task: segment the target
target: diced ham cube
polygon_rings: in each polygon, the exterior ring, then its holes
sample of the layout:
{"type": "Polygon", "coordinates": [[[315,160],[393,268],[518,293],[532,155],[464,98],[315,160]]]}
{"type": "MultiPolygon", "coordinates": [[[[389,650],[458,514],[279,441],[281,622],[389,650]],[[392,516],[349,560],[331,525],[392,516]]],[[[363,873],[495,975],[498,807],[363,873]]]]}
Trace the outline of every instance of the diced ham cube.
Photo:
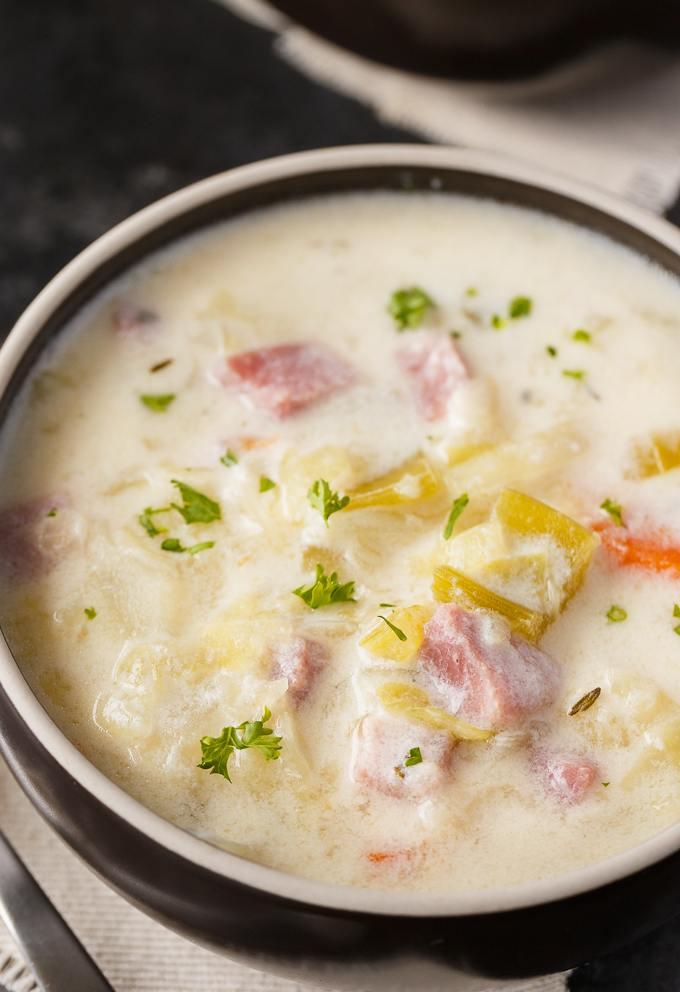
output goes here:
{"type": "Polygon", "coordinates": [[[362,721],[355,734],[352,762],[350,776],[355,783],[387,796],[421,801],[438,792],[446,784],[452,764],[453,744],[447,734],[429,730],[425,727],[386,715],[368,714],[362,721]],[[406,767],[405,761],[414,747],[420,747],[422,762],[406,767]]]}
{"type": "Polygon", "coordinates": [[[63,514],[69,507],[69,499],[63,494],[55,494],[0,511],[0,574],[6,579],[19,581],[29,579],[49,570],[69,547],[72,542],[72,530],[64,527],[63,514]]]}
{"type": "Polygon", "coordinates": [[[440,418],[446,413],[448,400],[458,386],[469,377],[469,373],[450,336],[441,334],[428,334],[419,336],[396,353],[397,361],[410,380],[412,392],[417,406],[425,420],[431,421],[440,418]]]}
{"type": "Polygon", "coordinates": [[[297,706],[307,701],[314,684],[328,658],[328,653],[324,645],[300,636],[289,642],[275,645],[272,650],[273,663],[270,678],[275,679],[286,678],[288,682],[287,692],[297,706]]]}
{"type": "Polygon", "coordinates": [[[586,758],[542,751],[534,754],[532,764],[548,792],[560,800],[571,804],[581,802],[589,792],[599,775],[599,770],[596,764],[586,758]]]}
{"type": "Polygon", "coordinates": [[[559,668],[556,662],[543,652],[517,635],[511,633],[504,621],[487,611],[468,612],[452,602],[439,607],[434,616],[425,626],[420,658],[422,669],[430,675],[450,712],[481,728],[490,729],[509,727],[544,706],[554,701],[559,681],[559,668]]]}
{"type": "Polygon", "coordinates": [[[113,315],[114,325],[119,336],[126,338],[143,338],[147,336],[151,326],[159,320],[158,315],[154,312],[123,301],[116,308],[113,315]]]}
{"type": "Polygon", "coordinates": [[[223,385],[235,387],[245,402],[257,409],[267,410],[281,419],[303,409],[357,380],[357,373],[346,361],[322,344],[307,342],[270,347],[240,353],[227,358],[216,376],[223,385]]]}

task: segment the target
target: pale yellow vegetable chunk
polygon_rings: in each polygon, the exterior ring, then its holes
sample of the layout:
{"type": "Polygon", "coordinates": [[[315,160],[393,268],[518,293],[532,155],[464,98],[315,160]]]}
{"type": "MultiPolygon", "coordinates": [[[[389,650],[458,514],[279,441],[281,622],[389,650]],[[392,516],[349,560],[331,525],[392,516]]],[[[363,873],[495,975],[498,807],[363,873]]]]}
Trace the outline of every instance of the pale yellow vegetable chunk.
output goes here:
{"type": "Polygon", "coordinates": [[[268,647],[280,632],[278,625],[256,620],[227,620],[211,624],[203,630],[201,639],[205,649],[206,660],[209,664],[231,670],[240,670],[252,667],[258,664],[266,654],[268,647]]]}
{"type": "Polygon", "coordinates": [[[474,570],[472,577],[482,585],[498,595],[540,612],[550,612],[548,577],[548,561],[546,553],[538,552],[530,554],[521,554],[496,559],[483,564],[474,570]]]}
{"type": "Polygon", "coordinates": [[[468,528],[454,537],[447,545],[448,563],[453,567],[464,572],[479,568],[492,561],[505,558],[507,554],[507,549],[504,541],[501,527],[497,521],[491,521],[468,528]]]}
{"type": "Polygon", "coordinates": [[[492,518],[499,522],[507,539],[521,541],[531,538],[549,539],[563,555],[567,571],[561,578],[562,593],[561,606],[578,590],[582,583],[596,547],[600,544],[598,536],[568,516],[529,496],[506,488],[501,493],[494,507],[492,518]]]}
{"type": "Polygon", "coordinates": [[[680,466],[680,432],[652,435],[648,439],[640,440],[634,446],[633,464],[630,476],[637,479],[647,478],[656,475],[663,474],[680,466]]]}
{"type": "Polygon", "coordinates": [[[446,732],[454,739],[462,741],[484,741],[494,737],[494,732],[473,727],[430,704],[428,695],[421,688],[400,683],[386,683],[378,687],[377,692],[378,699],[386,711],[398,717],[420,723],[433,729],[446,732]]]}
{"type": "Polygon", "coordinates": [[[449,566],[437,566],[434,570],[434,577],[432,591],[435,599],[441,603],[454,602],[465,609],[486,609],[498,613],[506,619],[512,628],[530,641],[538,640],[547,626],[550,618],[546,615],[505,599],[449,566]]]}
{"type": "Polygon", "coordinates": [[[423,640],[423,626],[431,617],[431,611],[420,605],[396,609],[391,613],[385,614],[391,623],[399,629],[407,638],[403,642],[384,621],[379,619],[364,637],[359,640],[359,645],[377,657],[404,665],[413,658],[423,640]]]}
{"type": "Polygon", "coordinates": [[[347,510],[354,510],[369,507],[397,505],[417,501],[434,495],[439,487],[439,483],[428,461],[424,457],[420,456],[397,469],[349,492],[350,500],[347,510]]]}

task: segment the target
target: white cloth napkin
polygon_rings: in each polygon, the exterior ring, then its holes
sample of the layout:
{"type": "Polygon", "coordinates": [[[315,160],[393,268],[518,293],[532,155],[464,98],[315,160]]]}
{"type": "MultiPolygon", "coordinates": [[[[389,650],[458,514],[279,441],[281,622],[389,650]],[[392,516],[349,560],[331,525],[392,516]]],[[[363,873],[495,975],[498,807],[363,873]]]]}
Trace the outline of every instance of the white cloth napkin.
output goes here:
{"type": "Polygon", "coordinates": [[[680,187],[680,58],[636,43],[618,43],[599,49],[577,63],[560,68],[536,80],[507,84],[462,83],[435,79],[390,69],[349,53],[291,23],[264,0],[221,0],[225,5],[246,18],[279,34],[277,48],[281,56],[313,79],[369,105],[383,122],[407,129],[434,142],[465,145],[499,151],[600,187],[660,213],[674,201],[680,187]]]}

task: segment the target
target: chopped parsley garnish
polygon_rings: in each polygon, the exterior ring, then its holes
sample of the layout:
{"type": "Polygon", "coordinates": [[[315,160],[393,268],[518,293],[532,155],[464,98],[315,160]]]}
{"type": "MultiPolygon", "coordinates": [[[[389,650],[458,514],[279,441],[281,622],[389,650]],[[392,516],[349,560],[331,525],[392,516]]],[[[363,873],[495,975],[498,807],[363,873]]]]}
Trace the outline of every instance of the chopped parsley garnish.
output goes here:
{"type": "Polygon", "coordinates": [[[155,509],[147,506],[138,518],[140,523],[145,529],[150,538],[167,532],[167,528],[157,524],[151,519],[154,514],[169,512],[171,507],[155,509]]]}
{"type": "Polygon", "coordinates": [[[46,517],[54,517],[56,516],[58,511],[56,507],[53,507],[49,512],[46,517]]]}
{"type": "Polygon", "coordinates": [[[162,541],[161,549],[170,552],[183,553],[185,552],[194,555],[202,551],[214,547],[215,541],[206,542],[202,542],[187,548],[183,547],[179,539],[174,538],[170,538],[162,541]]]}
{"type": "Polygon", "coordinates": [[[141,402],[151,410],[155,412],[165,412],[169,406],[176,398],[175,394],[149,394],[140,396],[141,402]]]}
{"type": "Polygon", "coordinates": [[[468,287],[465,291],[465,295],[469,297],[473,297],[477,296],[478,292],[477,288],[473,287],[468,287]]]}
{"type": "Polygon", "coordinates": [[[260,493],[268,491],[276,487],[277,483],[265,476],[260,477],[259,489],[260,493]]]}
{"type": "Polygon", "coordinates": [[[557,350],[554,346],[548,345],[546,348],[547,353],[552,357],[557,357],[557,350]]]}
{"type": "Polygon", "coordinates": [[[273,736],[273,729],[263,726],[271,717],[271,712],[265,706],[262,720],[246,721],[237,727],[230,726],[223,729],[222,734],[216,738],[206,736],[201,739],[202,760],[198,767],[202,769],[210,769],[210,774],[220,774],[231,783],[228,769],[228,761],[234,751],[252,748],[258,751],[268,760],[276,760],[279,756],[282,737],[273,736]]]}
{"type": "Polygon", "coordinates": [[[220,458],[220,462],[227,467],[238,464],[238,460],[230,448],[228,448],[225,454],[220,458]]]}
{"type": "Polygon", "coordinates": [[[587,343],[591,343],[592,337],[590,333],[583,329],[577,329],[573,335],[573,340],[587,343]]]}
{"type": "Polygon", "coordinates": [[[414,747],[409,750],[409,755],[404,762],[404,765],[407,767],[415,765],[422,762],[422,757],[421,752],[419,747],[414,747]]]}
{"type": "Polygon", "coordinates": [[[413,288],[399,290],[393,293],[387,308],[388,311],[393,317],[400,332],[408,328],[415,329],[420,325],[426,311],[436,306],[433,301],[420,287],[411,287],[413,288]]]}
{"type": "Polygon", "coordinates": [[[469,502],[469,498],[467,494],[464,494],[455,500],[444,530],[444,539],[447,540],[451,537],[455,523],[469,502]]]}
{"type": "Polygon", "coordinates": [[[602,783],[603,787],[608,787],[610,784],[609,780],[608,782],[604,782],[602,783]]]}
{"type": "MultiPolygon", "coordinates": [[[[674,604],[673,615],[676,618],[680,617],[680,607],[678,604],[674,604]]],[[[673,628],[674,632],[680,636],[680,625],[673,628]]]]}
{"type": "Polygon", "coordinates": [[[584,370],[562,370],[562,375],[566,377],[572,378],[577,380],[581,380],[585,377],[586,373],[584,370]]]}
{"type": "Polygon", "coordinates": [[[342,510],[349,504],[350,500],[349,496],[345,496],[340,499],[338,493],[332,493],[329,484],[324,479],[320,478],[314,482],[307,494],[308,500],[312,506],[318,510],[322,515],[327,527],[329,527],[328,520],[331,515],[342,510]]]}
{"type": "Polygon", "coordinates": [[[307,590],[302,585],[292,593],[300,597],[310,608],[315,609],[341,602],[354,602],[352,594],[354,590],[354,580],[341,585],[338,581],[337,573],[333,572],[330,576],[324,576],[324,567],[317,563],[315,581],[307,590]]]}
{"type": "Polygon", "coordinates": [[[613,605],[606,615],[609,620],[613,622],[621,622],[626,620],[628,615],[625,609],[617,605],[613,605]]]}
{"type": "Polygon", "coordinates": [[[381,608],[395,608],[395,604],[387,603],[380,603],[379,606],[381,608]]]}
{"type": "Polygon", "coordinates": [[[184,518],[187,524],[198,523],[207,523],[221,519],[221,513],[219,505],[214,501],[178,480],[172,479],[172,484],[179,488],[183,503],[182,508],[173,502],[171,506],[179,511],[184,518]]]}
{"type": "Polygon", "coordinates": [[[519,296],[512,300],[509,307],[509,315],[510,319],[517,319],[531,315],[532,305],[532,301],[530,298],[519,296]]]}
{"type": "Polygon", "coordinates": [[[623,527],[627,526],[622,522],[622,507],[608,499],[604,499],[606,500],[601,504],[600,508],[606,511],[612,518],[617,526],[623,527]]]}
{"type": "Polygon", "coordinates": [[[406,634],[400,629],[393,624],[383,616],[379,616],[378,618],[384,621],[391,630],[393,631],[400,641],[405,641],[408,639],[406,634]]]}
{"type": "Polygon", "coordinates": [[[98,615],[94,607],[89,608],[84,608],[84,612],[89,621],[93,619],[98,615]]]}
{"type": "Polygon", "coordinates": [[[455,330],[451,330],[449,333],[452,338],[457,340],[458,339],[462,338],[462,332],[455,330]]]}
{"type": "Polygon", "coordinates": [[[150,373],[155,373],[167,367],[173,363],[174,359],[170,358],[157,363],[150,368],[150,373]]]}
{"type": "Polygon", "coordinates": [[[494,314],[491,318],[491,326],[495,329],[501,329],[506,326],[507,322],[501,318],[498,314],[494,314]]]}
{"type": "Polygon", "coordinates": [[[568,712],[568,716],[573,716],[581,712],[584,712],[590,708],[597,700],[601,693],[601,687],[596,687],[596,688],[583,695],[570,709],[568,712]]]}

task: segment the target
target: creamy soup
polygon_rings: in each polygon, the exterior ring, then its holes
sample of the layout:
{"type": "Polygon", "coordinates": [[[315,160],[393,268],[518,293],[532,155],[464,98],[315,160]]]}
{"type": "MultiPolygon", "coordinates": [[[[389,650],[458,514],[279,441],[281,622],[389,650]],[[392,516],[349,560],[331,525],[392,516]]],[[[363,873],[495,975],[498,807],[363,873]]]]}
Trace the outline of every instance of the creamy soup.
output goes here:
{"type": "Polygon", "coordinates": [[[288,872],[347,885],[396,890],[463,890],[532,881],[593,863],[654,835],[680,817],[680,289],[676,280],[633,253],[561,221],[515,207],[446,194],[384,193],[335,196],[277,206],[211,227],[156,254],[98,296],[43,354],[16,403],[1,438],[0,615],[4,632],[26,678],[58,725],[105,774],[161,816],[233,852],[288,872]]]}

